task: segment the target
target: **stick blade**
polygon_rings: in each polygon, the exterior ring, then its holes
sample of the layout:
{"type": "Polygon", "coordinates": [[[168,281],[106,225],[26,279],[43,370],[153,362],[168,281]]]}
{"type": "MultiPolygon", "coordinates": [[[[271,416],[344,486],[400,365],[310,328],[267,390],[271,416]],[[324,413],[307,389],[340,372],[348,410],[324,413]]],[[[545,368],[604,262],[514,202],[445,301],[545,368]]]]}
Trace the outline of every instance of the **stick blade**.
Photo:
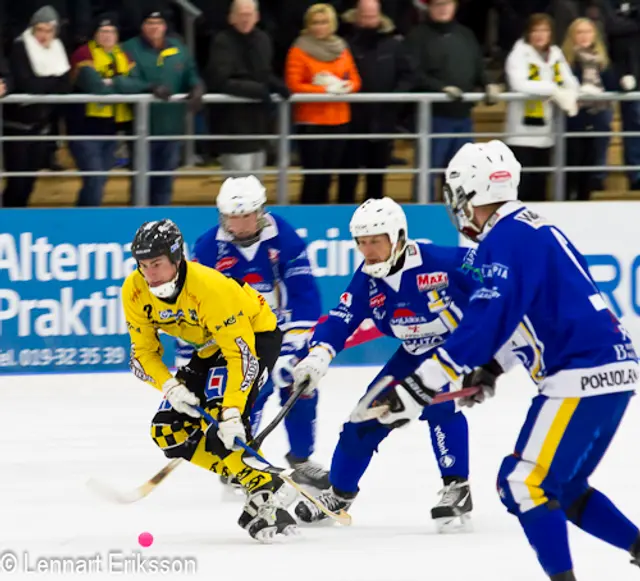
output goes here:
{"type": "Polygon", "coordinates": [[[138,501],[145,497],[149,491],[145,485],[129,491],[122,491],[114,488],[104,482],[92,478],[87,481],[86,485],[92,492],[104,499],[119,504],[130,504],[138,501]]]}

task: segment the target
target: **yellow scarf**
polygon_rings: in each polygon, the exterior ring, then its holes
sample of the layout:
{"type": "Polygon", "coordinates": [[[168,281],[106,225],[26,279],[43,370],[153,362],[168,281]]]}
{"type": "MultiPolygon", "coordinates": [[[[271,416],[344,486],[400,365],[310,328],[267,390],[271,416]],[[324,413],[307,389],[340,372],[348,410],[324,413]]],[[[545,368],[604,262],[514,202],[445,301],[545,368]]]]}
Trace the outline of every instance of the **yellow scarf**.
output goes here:
{"type": "MultiPolygon", "coordinates": [[[[539,100],[525,101],[523,124],[527,126],[543,126],[547,124],[544,115],[544,102],[539,100]]],[[[554,82],[559,86],[564,86],[564,81],[562,77],[560,63],[556,62],[553,66],[554,76],[554,82]]],[[[538,65],[534,64],[529,64],[529,74],[528,79],[531,81],[540,81],[540,69],[538,65]]]]}
{"type": "MultiPolygon", "coordinates": [[[[127,56],[117,44],[110,55],[94,41],[89,41],[89,47],[93,62],[93,66],[100,76],[104,78],[112,78],[117,74],[126,76],[134,65],[129,60],[127,56]]],[[[133,117],[130,105],[126,104],[118,104],[114,105],[110,104],[91,103],[86,106],[86,116],[91,117],[108,118],[115,117],[116,124],[131,121],[133,117]]]]}

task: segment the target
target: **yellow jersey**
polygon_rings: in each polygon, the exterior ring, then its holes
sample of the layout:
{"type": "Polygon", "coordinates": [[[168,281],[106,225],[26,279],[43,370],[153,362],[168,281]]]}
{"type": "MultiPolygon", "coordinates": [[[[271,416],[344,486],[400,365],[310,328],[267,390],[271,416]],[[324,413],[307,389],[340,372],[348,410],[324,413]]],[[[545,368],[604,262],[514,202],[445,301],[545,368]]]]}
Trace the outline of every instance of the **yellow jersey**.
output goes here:
{"type": "Polygon", "coordinates": [[[181,291],[175,301],[168,302],[153,295],[138,269],[125,278],[122,289],[122,299],[127,326],[131,337],[130,368],[137,377],[159,389],[172,375],[162,360],[163,350],[158,334],[159,330],[192,344],[200,357],[207,358],[220,351],[227,361],[228,373],[227,385],[222,404],[225,407],[235,407],[243,411],[251,388],[258,375],[258,361],[255,348],[255,333],[276,330],[277,320],[264,297],[247,284],[228,277],[213,269],[194,262],[185,262],[187,270],[181,291]]]}

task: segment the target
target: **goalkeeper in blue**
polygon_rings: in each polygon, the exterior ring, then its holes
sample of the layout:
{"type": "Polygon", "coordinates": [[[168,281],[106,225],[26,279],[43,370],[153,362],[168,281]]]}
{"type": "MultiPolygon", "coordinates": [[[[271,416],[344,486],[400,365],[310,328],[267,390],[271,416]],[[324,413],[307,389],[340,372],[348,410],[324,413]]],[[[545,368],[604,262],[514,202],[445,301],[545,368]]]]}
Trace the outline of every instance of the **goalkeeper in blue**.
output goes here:
{"type": "Polygon", "coordinates": [[[378,411],[380,421],[391,425],[420,418],[438,392],[453,380],[482,387],[481,392],[463,401],[467,406],[482,402],[494,394],[497,372],[480,366],[509,349],[525,364],[538,388],[513,451],[504,460],[498,474],[499,497],[510,513],[516,516],[545,573],[553,581],[576,581],[568,540],[568,522],[631,555],[632,563],[640,566],[640,530],[604,494],[590,485],[589,479],[611,443],[636,388],[639,372],[637,355],[625,329],[609,309],[588,271],[586,260],[559,229],[516,200],[521,168],[510,149],[500,141],[465,145],[450,162],[445,175],[445,200],[458,230],[479,245],[468,253],[463,268],[476,285],[461,323],[434,355],[390,390],[381,391],[370,411],[378,411]]]}
{"type": "MultiPolygon", "coordinates": [[[[408,236],[407,220],[402,208],[390,198],[368,200],[355,211],[350,224],[350,231],[364,259],[336,307],[329,312],[328,319],[316,327],[311,343],[311,353],[294,368],[294,376],[297,386],[308,379],[312,391],[327,371],[332,358],[344,348],[345,341],[365,319],[371,319],[381,332],[400,341],[401,345],[371,384],[349,420],[344,426],[334,453],[329,476],[331,488],[317,498],[330,510],[349,509],[359,490],[359,483],[378,447],[394,427],[361,417],[359,411],[368,407],[370,393],[389,376],[402,379],[433,354],[436,347],[443,344],[461,320],[471,282],[459,269],[467,249],[442,247],[413,241],[408,236]]],[[[440,501],[430,512],[439,530],[452,532],[465,529],[472,509],[469,476],[468,428],[466,419],[452,401],[425,410],[421,417],[429,423],[432,446],[443,482],[440,501]]],[[[304,499],[296,507],[296,515],[304,522],[311,523],[323,520],[326,516],[314,505],[304,499]]]]}
{"type": "MultiPolygon", "coordinates": [[[[281,352],[268,381],[260,390],[250,418],[253,433],[257,433],[265,402],[277,387],[282,405],[290,398],[293,379],[291,373],[294,365],[307,354],[312,330],[321,314],[321,297],[306,252],[306,245],[290,224],[276,214],[265,211],[266,199],[265,188],[255,176],[229,178],[223,183],[216,199],[220,223],[203,234],[196,241],[193,251],[194,260],[250,285],[263,296],[277,317],[279,327],[284,334],[281,352]]],[[[296,402],[284,421],[291,449],[286,457],[291,467],[296,469],[294,476],[299,483],[319,490],[328,488],[328,472],[310,459],[315,446],[315,425],[318,397],[314,395],[304,396],[296,402]]],[[[192,348],[184,343],[178,346],[179,365],[192,355],[192,348]]]]}

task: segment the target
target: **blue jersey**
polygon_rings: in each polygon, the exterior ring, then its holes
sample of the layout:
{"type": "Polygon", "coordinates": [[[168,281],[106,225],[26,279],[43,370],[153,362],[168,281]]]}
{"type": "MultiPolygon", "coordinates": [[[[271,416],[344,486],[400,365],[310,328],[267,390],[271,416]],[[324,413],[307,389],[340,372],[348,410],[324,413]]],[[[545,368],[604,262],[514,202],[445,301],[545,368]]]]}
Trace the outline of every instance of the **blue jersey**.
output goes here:
{"type": "Polygon", "coordinates": [[[354,275],[347,289],[341,296],[338,306],[330,311],[328,319],[316,328],[311,345],[321,344],[329,349],[334,355],[343,349],[345,342],[365,319],[372,319],[378,329],[384,334],[401,340],[404,348],[411,354],[420,355],[443,343],[460,322],[472,283],[459,268],[467,249],[443,247],[410,241],[406,250],[403,267],[396,273],[381,280],[365,274],[360,267],[354,275]]]}
{"type": "Polygon", "coordinates": [[[490,361],[503,347],[515,354],[529,371],[534,381],[540,384],[541,393],[554,397],[582,397],[632,389],[637,377],[637,357],[628,334],[606,304],[589,272],[586,260],[560,230],[520,203],[515,202],[504,205],[491,219],[477,249],[469,250],[461,269],[474,285],[464,319],[442,348],[438,348],[438,357],[445,368],[461,374],[490,361]]]}
{"type": "Polygon", "coordinates": [[[321,314],[321,300],[319,290],[309,263],[304,242],[290,225],[277,215],[267,213],[264,217],[266,224],[262,230],[259,241],[247,248],[233,244],[231,237],[219,226],[210,229],[197,240],[193,251],[194,259],[227,275],[246,282],[263,295],[277,316],[280,328],[284,331],[301,331],[310,329],[315,325],[321,314]]]}

